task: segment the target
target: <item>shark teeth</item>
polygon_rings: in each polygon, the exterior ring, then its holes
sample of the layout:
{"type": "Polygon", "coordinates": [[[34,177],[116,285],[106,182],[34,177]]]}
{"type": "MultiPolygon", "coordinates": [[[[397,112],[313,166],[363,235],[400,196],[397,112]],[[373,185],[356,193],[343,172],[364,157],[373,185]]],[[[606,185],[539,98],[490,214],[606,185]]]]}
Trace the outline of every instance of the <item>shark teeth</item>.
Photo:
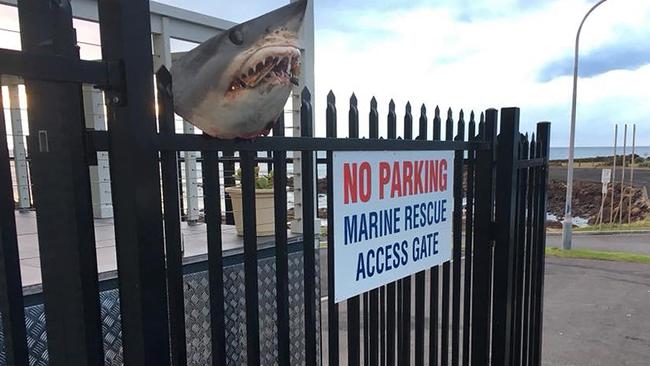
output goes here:
{"type": "Polygon", "coordinates": [[[247,72],[242,73],[240,76],[235,78],[229,87],[229,92],[234,92],[239,89],[253,89],[263,81],[269,81],[273,79],[277,79],[298,86],[300,81],[297,77],[300,71],[300,56],[292,53],[275,56],[268,56],[250,67],[247,72]]]}

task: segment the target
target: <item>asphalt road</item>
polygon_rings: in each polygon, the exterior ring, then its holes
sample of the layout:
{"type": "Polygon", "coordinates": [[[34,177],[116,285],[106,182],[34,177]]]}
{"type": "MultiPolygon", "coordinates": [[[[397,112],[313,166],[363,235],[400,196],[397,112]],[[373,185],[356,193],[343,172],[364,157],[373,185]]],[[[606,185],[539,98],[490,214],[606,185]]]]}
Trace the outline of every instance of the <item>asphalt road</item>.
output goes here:
{"type": "Polygon", "coordinates": [[[550,258],[546,260],[543,351],[543,365],[609,366],[614,365],[625,365],[644,366],[650,364],[650,265],[616,262],[550,258]]]}
{"type": "MultiPolygon", "coordinates": [[[[578,181],[582,181],[601,182],[602,168],[580,168],[576,167],[574,170],[574,179],[578,181]]],[[[634,182],[637,184],[644,185],[650,192],[650,169],[635,169],[634,176],[634,182]]],[[[567,172],[566,167],[550,167],[550,178],[557,180],[566,180],[566,174],[567,172]]],[[[616,176],[616,181],[620,182],[622,170],[618,166],[616,176]]],[[[629,179],[631,173],[630,169],[626,169],[626,179],[629,179]]]]}
{"type": "MultiPolygon", "coordinates": [[[[543,345],[543,365],[556,366],[602,366],[623,365],[646,366],[650,357],[650,265],[615,262],[553,258],[546,258],[543,345]]],[[[345,303],[341,303],[339,309],[340,358],[345,361],[347,352],[347,323],[345,303]]],[[[327,364],[327,301],[323,299],[321,309],[321,319],[323,326],[322,341],[324,364],[327,364]]],[[[326,250],[321,250],[321,287],[326,295],[326,269],[327,261],[326,250]]],[[[426,317],[424,334],[428,334],[429,321],[426,317]]]]}

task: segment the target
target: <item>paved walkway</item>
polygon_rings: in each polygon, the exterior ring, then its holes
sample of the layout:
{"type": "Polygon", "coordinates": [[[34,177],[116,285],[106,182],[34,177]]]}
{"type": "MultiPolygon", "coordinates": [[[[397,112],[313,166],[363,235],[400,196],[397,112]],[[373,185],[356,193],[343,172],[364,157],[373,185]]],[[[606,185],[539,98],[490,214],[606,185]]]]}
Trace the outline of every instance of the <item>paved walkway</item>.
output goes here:
{"type": "MultiPolygon", "coordinates": [[[[24,286],[36,285],[41,283],[41,266],[38,247],[38,238],[35,211],[21,213],[16,211],[16,220],[22,281],[24,286]]],[[[99,274],[117,270],[114,224],[112,219],[94,219],[98,270],[99,274]]],[[[202,224],[189,226],[184,221],[181,225],[182,246],[183,244],[185,258],[201,255],[207,253],[207,241],[206,226],[202,224]]],[[[235,226],[222,225],[223,254],[239,252],[243,247],[243,239],[236,235],[235,226]]],[[[266,244],[273,241],[273,237],[259,237],[258,245],[266,244]]],[[[288,233],[290,237],[295,235],[288,233]]]]}

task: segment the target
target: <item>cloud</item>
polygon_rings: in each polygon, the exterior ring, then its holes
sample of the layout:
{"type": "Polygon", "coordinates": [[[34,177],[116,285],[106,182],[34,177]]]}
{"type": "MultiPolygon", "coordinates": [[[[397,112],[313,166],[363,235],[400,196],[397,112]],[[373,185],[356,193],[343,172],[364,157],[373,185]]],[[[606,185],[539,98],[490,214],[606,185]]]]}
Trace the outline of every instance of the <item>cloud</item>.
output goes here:
{"type": "MultiPolygon", "coordinates": [[[[641,39],[631,39],[627,38],[623,43],[615,43],[606,45],[598,48],[585,55],[580,55],[579,60],[579,76],[584,77],[590,77],[605,73],[614,70],[635,70],[642,66],[650,63],[650,50],[646,41],[641,39]]],[[[539,81],[546,82],[561,76],[573,75],[573,56],[567,56],[546,65],[539,73],[539,81]]]]}
{"type": "MultiPolygon", "coordinates": [[[[373,95],[379,99],[381,116],[385,119],[389,99],[394,98],[401,114],[407,99],[415,106],[426,103],[431,113],[434,106],[452,107],[457,120],[459,108],[482,110],[489,107],[518,106],[522,108],[522,127],[532,130],[536,121],[545,120],[553,121],[553,146],[566,146],[571,93],[571,79],[560,69],[553,70],[549,65],[572,56],[574,37],[578,22],[593,3],[580,0],[559,0],[542,2],[501,0],[497,1],[453,2],[418,2],[416,6],[372,9],[339,8],[317,11],[316,56],[316,110],[324,108],[325,95],[331,88],[339,98],[340,133],[345,134],[347,97],[354,91],[359,98],[363,129],[367,129],[368,102],[373,95]],[[322,17],[338,19],[331,23],[317,21],[322,17]],[[545,73],[554,77],[539,78],[545,73]]],[[[644,122],[650,119],[650,111],[638,104],[647,105],[647,86],[650,81],[650,68],[639,62],[634,66],[629,52],[636,47],[642,51],[650,36],[650,2],[619,0],[593,13],[583,31],[582,46],[587,77],[580,81],[577,145],[607,145],[611,138],[602,136],[617,120],[644,122]],[[629,67],[613,67],[614,63],[624,60],[629,67]]],[[[324,133],[324,122],[317,112],[317,132],[324,133]]],[[[650,145],[649,132],[643,142],[650,145]]]]}

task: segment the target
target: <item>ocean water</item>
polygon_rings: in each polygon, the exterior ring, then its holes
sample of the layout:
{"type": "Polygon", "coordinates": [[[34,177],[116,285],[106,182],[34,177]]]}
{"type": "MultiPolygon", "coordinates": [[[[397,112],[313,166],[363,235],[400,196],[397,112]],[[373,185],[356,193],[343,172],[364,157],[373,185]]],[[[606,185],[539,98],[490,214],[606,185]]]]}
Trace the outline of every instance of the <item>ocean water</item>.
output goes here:
{"type": "MultiPolygon", "coordinates": [[[[574,151],[574,158],[588,158],[602,156],[613,156],[613,147],[599,146],[594,147],[576,147],[574,151]]],[[[550,159],[555,160],[568,159],[569,151],[569,147],[550,147],[550,159]]],[[[646,158],[650,158],[650,146],[637,146],[635,149],[635,153],[640,156],[646,158]]],[[[622,146],[617,146],[617,155],[623,155],[623,150],[622,146]]],[[[633,152],[631,146],[627,146],[625,153],[629,155],[633,152]]]]}

